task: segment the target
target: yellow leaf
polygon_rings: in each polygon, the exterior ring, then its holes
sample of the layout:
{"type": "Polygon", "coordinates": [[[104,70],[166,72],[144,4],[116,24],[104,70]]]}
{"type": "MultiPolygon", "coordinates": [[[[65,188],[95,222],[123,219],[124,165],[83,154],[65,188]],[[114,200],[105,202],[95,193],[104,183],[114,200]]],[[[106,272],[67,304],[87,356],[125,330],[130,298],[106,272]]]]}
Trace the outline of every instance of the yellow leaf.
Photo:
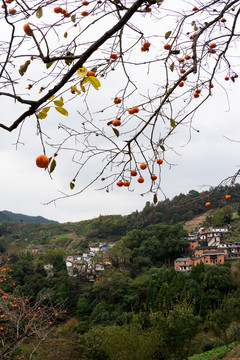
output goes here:
{"type": "Polygon", "coordinates": [[[60,108],[63,104],[64,106],[64,102],[62,97],[60,97],[60,100],[55,100],[54,103],[55,106],[60,106],[60,108]]]}
{"type": "Polygon", "coordinates": [[[43,119],[47,117],[47,113],[41,112],[40,111],[37,115],[38,119],[43,119]]]}
{"type": "Polygon", "coordinates": [[[90,76],[88,77],[90,82],[96,90],[99,90],[99,88],[101,85],[100,81],[94,76],[90,76]]]}
{"type": "Polygon", "coordinates": [[[81,89],[84,93],[85,91],[85,86],[81,85],[80,86],[81,89]]]}
{"type": "Polygon", "coordinates": [[[76,85],[72,86],[71,86],[70,90],[72,94],[75,94],[75,92],[79,95],[81,92],[78,90],[76,85]]]}
{"type": "Polygon", "coordinates": [[[85,78],[81,83],[81,87],[84,83],[85,85],[88,81],[89,83],[89,77],[85,78]]]}
{"type": "Polygon", "coordinates": [[[36,13],[36,16],[37,18],[41,18],[43,15],[43,9],[41,8],[39,8],[36,13]]]}
{"type": "Polygon", "coordinates": [[[47,114],[50,108],[51,107],[47,107],[43,109],[42,110],[42,111],[37,114],[37,116],[39,119],[43,119],[47,117],[47,114]]]}
{"type": "Polygon", "coordinates": [[[87,75],[87,69],[84,67],[80,68],[77,70],[77,74],[81,80],[83,78],[87,75]]]}
{"type": "Polygon", "coordinates": [[[56,106],[55,109],[63,115],[68,116],[68,114],[67,110],[60,106],[56,106]]]}
{"type": "Polygon", "coordinates": [[[52,100],[55,96],[56,95],[52,95],[48,100],[52,100]]]}

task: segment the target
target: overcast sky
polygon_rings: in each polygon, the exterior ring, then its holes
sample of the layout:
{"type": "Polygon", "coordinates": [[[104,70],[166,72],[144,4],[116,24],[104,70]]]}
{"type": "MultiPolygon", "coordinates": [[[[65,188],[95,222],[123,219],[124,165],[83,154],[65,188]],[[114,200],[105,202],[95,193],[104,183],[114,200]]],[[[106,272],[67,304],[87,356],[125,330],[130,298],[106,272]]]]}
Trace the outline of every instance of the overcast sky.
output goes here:
{"type": "MultiPolygon", "coordinates": [[[[126,215],[136,210],[141,211],[147,201],[152,202],[153,194],[139,195],[147,190],[149,183],[140,184],[134,183],[128,189],[115,186],[108,191],[110,192],[94,190],[102,185],[100,184],[93,185],[81,194],[76,196],[54,202],[47,205],[45,204],[60,196],[62,191],[71,194],[69,184],[72,179],[74,172],[70,159],[70,155],[63,152],[57,157],[57,166],[51,179],[46,171],[35,166],[35,157],[42,153],[42,147],[36,135],[35,122],[29,118],[25,120],[21,134],[20,143],[16,149],[15,143],[18,137],[18,130],[10,133],[0,129],[1,140],[0,145],[1,172],[0,183],[0,210],[7,210],[28,215],[40,215],[59,222],[78,221],[93,218],[102,215],[117,214],[126,215]]],[[[240,165],[239,152],[240,142],[239,97],[239,79],[235,83],[229,82],[224,82],[224,73],[219,84],[214,87],[212,96],[198,112],[194,119],[193,127],[200,132],[192,131],[190,135],[188,127],[177,130],[171,141],[175,151],[168,153],[167,158],[168,162],[176,165],[170,166],[165,162],[161,167],[161,185],[163,193],[159,192],[158,197],[159,201],[173,197],[181,193],[187,193],[192,189],[199,191],[207,190],[211,186],[216,186],[224,179],[235,174],[240,165]],[[228,91],[229,100],[226,96],[225,87],[228,91]]],[[[5,118],[16,118],[17,108],[12,102],[4,100],[5,110],[1,115],[5,118]]],[[[112,84],[117,81],[117,75],[113,74],[109,81],[101,80],[102,84],[101,91],[104,96],[111,96],[112,84]]],[[[99,164],[95,165],[76,180],[77,190],[86,184],[99,164]]],[[[62,120],[62,115],[54,114],[43,121],[49,121],[50,133],[55,131],[55,125],[62,120]]],[[[75,122],[79,120],[77,108],[68,104],[69,118],[75,122]]],[[[100,109],[96,102],[96,111],[100,109]]]]}

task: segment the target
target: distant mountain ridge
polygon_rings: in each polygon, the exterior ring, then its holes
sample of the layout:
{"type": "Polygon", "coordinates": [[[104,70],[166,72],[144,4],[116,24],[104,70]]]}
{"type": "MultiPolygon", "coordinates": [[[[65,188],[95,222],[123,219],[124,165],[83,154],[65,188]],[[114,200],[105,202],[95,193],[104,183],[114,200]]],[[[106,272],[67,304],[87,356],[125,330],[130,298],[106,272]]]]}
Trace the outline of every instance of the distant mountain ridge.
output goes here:
{"type": "Polygon", "coordinates": [[[15,213],[5,210],[4,211],[0,211],[0,222],[5,222],[3,221],[10,222],[21,222],[33,224],[34,223],[59,223],[56,221],[50,220],[45,218],[41,216],[30,216],[19,213],[15,213]]]}

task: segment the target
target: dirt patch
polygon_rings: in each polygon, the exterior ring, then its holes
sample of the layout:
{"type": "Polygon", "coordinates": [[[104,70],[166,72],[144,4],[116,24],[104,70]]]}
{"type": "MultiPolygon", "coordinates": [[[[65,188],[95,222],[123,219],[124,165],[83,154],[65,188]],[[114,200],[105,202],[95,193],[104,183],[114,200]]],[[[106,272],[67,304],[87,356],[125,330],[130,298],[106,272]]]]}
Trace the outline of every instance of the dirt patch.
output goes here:
{"type": "Polygon", "coordinates": [[[188,221],[184,224],[184,229],[188,231],[191,231],[202,226],[202,225],[205,221],[207,217],[208,215],[209,217],[209,212],[206,213],[195,217],[192,220],[188,221]]]}

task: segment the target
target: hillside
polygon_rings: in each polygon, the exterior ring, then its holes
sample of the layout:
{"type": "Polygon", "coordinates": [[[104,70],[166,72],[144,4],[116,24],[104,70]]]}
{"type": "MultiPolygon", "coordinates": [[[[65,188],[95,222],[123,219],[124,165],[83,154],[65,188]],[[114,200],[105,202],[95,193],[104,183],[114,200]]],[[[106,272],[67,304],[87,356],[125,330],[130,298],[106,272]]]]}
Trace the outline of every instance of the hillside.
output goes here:
{"type": "Polygon", "coordinates": [[[240,201],[240,185],[237,184],[229,189],[224,187],[200,193],[192,190],[186,195],[182,194],[176,196],[171,200],[167,199],[154,205],[147,202],[142,211],[137,211],[125,216],[117,215],[100,216],[94,219],[72,223],[61,224],[44,218],[17,214],[7,211],[0,212],[0,235],[2,239],[0,243],[2,250],[5,248],[15,252],[22,249],[39,252],[51,249],[62,249],[70,253],[73,251],[78,254],[88,249],[89,244],[104,242],[115,242],[132,230],[144,230],[148,225],[164,224],[168,225],[181,224],[189,232],[196,228],[210,225],[215,213],[220,209],[225,209],[229,204],[234,214],[232,222],[233,228],[232,240],[238,240],[240,235],[240,222],[238,214],[238,209],[240,201]],[[231,201],[225,200],[225,195],[228,191],[231,195],[231,201]],[[211,202],[211,208],[206,208],[205,204],[206,200],[211,202]]]}
{"type": "Polygon", "coordinates": [[[41,216],[30,216],[19,213],[15,213],[5,210],[4,211],[0,211],[0,222],[6,221],[9,222],[23,222],[32,224],[35,223],[57,223],[56,221],[50,220],[45,218],[41,216]]]}

